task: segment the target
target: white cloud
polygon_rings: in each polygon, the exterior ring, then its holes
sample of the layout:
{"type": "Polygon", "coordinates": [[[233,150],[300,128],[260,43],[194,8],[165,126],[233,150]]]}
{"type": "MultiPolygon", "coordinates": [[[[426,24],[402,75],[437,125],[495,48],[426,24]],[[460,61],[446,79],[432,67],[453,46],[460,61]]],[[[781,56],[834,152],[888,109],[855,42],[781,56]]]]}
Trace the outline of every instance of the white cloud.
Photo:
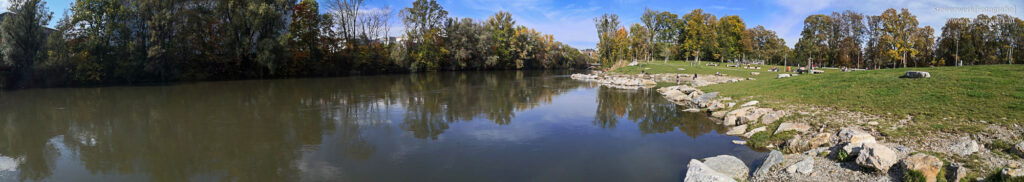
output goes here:
{"type": "Polygon", "coordinates": [[[7,12],[10,5],[11,4],[9,0],[0,0],[0,12],[7,12]]]}

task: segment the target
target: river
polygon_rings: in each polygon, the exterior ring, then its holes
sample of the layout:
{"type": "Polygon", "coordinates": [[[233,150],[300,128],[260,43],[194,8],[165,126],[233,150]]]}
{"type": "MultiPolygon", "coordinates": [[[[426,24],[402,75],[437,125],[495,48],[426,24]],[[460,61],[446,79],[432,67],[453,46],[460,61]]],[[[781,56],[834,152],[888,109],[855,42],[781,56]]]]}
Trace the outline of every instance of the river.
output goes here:
{"type": "Polygon", "coordinates": [[[724,154],[734,155],[754,167],[767,153],[729,142],[740,138],[724,135],[722,129],[702,114],[683,112],[653,90],[626,90],[609,88],[570,79],[566,72],[522,71],[450,72],[298,79],[198,82],[143,86],[31,89],[0,92],[0,181],[416,181],[683,181],[688,160],[724,154]]]}

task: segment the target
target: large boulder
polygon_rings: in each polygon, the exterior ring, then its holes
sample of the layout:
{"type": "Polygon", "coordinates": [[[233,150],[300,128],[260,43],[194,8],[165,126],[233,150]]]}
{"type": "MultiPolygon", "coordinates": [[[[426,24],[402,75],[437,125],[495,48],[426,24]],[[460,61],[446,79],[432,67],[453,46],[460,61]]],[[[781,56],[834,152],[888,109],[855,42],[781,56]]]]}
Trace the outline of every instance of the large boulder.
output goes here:
{"type": "MultiPolygon", "coordinates": [[[[710,92],[712,93],[707,93],[693,98],[692,102],[696,104],[701,107],[707,107],[707,104],[711,102],[710,101],[719,95],[719,92],[710,92]]],[[[693,92],[696,93],[696,92],[697,91],[693,92]]]]}
{"type": "Polygon", "coordinates": [[[697,91],[697,89],[693,87],[686,85],[679,85],[676,89],[683,92],[683,93],[688,94],[693,93],[691,92],[697,91]]]}
{"type": "Polygon", "coordinates": [[[761,166],[756,169],[753,175],[756,177],[758,176],[762,176],[767,175],[772,167],[784,161],[784,157],[782,153],[778,151],[774,150],[772,150],[769,154],[767,158],[765,160],[761,165],[761,166]]]}
{"type": "Polygon", "coordinates": [[[950,146],[951,151],[956,154],[962,156],[967,156],[972,154],[978,151],[979,149],[979,145],[973,140],[967,137],[963,137],[958,139],[958,140],[954,145],[950,146]]]}
{"type": "Polygon", "coordinates": [[[908,71],[900,78],[930,78],[930,73],[926,72],[918,71],[908,71]]]}
{"type": "Polygon", "coordinates": [[[786,116],[786,112],[782,110],[777,110],[779,111],[769,112],[767,113],[762,116],[761,121],[762,124],[768,124],[773,123],[783,117],[786,116]]]}
{"type": "Polygon", "coordinates": [[[715,111],[713,112],[712,112],[711,116],[717,118],[724,118],[725,116],[729,111],[715,111]]]}
{"type": "Polygon", "coordinates": [[[707,106],[708,110],[711,111],[716,111],[722,109],[723,109],[727,106],[726,105],[717,100],[712,100],[707,106]]]}
{"type": "Polygon", "coordinates": [[[816,148],[820,146],[824,145],[830,142],[832,136],[831,133],[818,133],[809,138],[805,140],[799,135],[798,135],[791,139],[787,143],[787,150],[793,152],[805,151],[816,148]]]}
{"type": "Polygon", "coordinates": [[[875,143],[864,143],[863,148],[860,153],[856,159],[856,163],[861,166],[872,169],[876,169],[879,171],[884,172],[888,171],[891,166],[897,162],[897,155],[893,150],[886,146],[881,144],[875,143]]]}
{"type": "Polygon", "coordinates": [[[939,158],[925,154],[919,153],[903,159],[903,163],[907,170],[917,172],[923,174],[926,182],[936,182],[938,178],[938,174],[942,168],[943,162],[939,158]]]}
{"type": "Polygon", "coordinates": [[[718,172],[726,175],[732,178],[737,179],[746,179],[749,173],[749,169],[743,161],[733,156],[727,155],[721,155],[713,157],[705,158],[703,163],[712,169],[718,172]]]}
{"type": "Polygon", "coordinates": [[[738,125],[738,121],[740,116],[746,116],[746,114],[751,110],[756,108],[752,107],[742,107],[742,108],[731,111],[726,114],[723,121],[723,124],[727,126],[733,126],[738,125]]]}
{"type": "Polygon", "coordinates": [[[791,174],[794,173],[798,172],[802,174],[810,174],[813,170],[814,164],[813,157],[808,157],[786,168],[786,171],[791,174]]]}
{"type": "Polygon", "coordinates": [[[766,114],[772,112],[772,109],[768,108],[755,108],[757,109],[752,109],[748,111],[745,115],[738,117],[738,119],[737,123],[740,124],[744,124],[751,123],[758,120],[761,116],[766,114]]]}
{"type": "Polygon", "coordinates": [[[734,179],[724,174],[718,172],[701,162],[692,158],[687,166],[688,167],[684,180],[686,182],[735,182],[734,179]]]}
{"type": "Polygon", "coordinates": [[[805,123],[798,123],[784,122],[786,123],[781,123],[777,129],[774,133],[775,134],[776,134],[787,131],[792,131],[805,132],[810,129],[810,125],[809,125],[805,123]]]}
{"type": "Polygon", "coordinates": [[[734,136],[738,136],[743,134],[746,130],[748,126],[749,125],[738,125],[740,126],[733,127],[729,129],[726,133],[726,135],[734,136]]]}
{"type": "Polygon", "coordinates": [[[684,95],[686,95],[685,94],[678,90],[672,89],[662,92],[662,93],[665,98],[668,98],[673,100],[677,100],[676,98],[679,96],[684,95]]]}
{"type": "Polygon", "coordinates": [[[809,142],[808,143],[812,148],[828,144],[831,142],[832,138],[832,134],[830,133],[820,133],[813,135],[811,139],[807,141],[809,142]]]}
{"type": "Polygon", "coordinates": [[[763,126],[751,130],[746,133],[743,134],[744,137],[749,138],[753,136],[751,135],[757,134],[755,133],[767,131],[767,128],[763,126]]]}
{"type": "Polygon", "coordinates": [[[760,102],[758,101],[754,100],[756,101],[750,101],[745,103],[740,106],[742,107],[747,107],[756,105],[760,102]]]}
{"type": "Polygon", "coordinates": [[[843,150],[852,156],[858,154],[863,147],[863,144],[870,143],[876,143],[875,138],[871,134],[859,129],[855,128],[844,128],[840,130],[838,136],[840,141],[847,143],[843,148],[843,150]]]}

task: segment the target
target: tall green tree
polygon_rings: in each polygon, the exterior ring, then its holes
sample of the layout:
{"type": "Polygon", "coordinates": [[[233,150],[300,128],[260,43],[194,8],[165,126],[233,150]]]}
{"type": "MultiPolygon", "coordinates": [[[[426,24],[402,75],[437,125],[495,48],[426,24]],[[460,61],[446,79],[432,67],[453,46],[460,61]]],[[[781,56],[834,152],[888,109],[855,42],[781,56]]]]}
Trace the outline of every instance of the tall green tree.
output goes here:
{"type": "Polygon", "coordinates": [[[616,39],[617,30],[620,28],[620,24],[618,15],[612,14],[605,14],[594,19],[595,25],[599,38],[598,48],[600,61],[603,66],[608,67],[617,61],[616,48],[619,43],[616,39]]]}
{"type": "Polygon", "coordinates": [[[410,41],[416,43],[409,47],[411,56],[413,61],[411,68],[413,70],[437,70],[440,66],[438,62],[442,58],[444,51],[443,46],[442,27],[448,12],[433,0],[416,0],[411,7],[402,10],[403,16],[402,20],[406,28],[406,36],[410,41]]]}
{"type": "Polygon", "coordinates": [[[687,56],[691,56],[695,57],[695,61],[699,63],[701,55],[718,55],[710,53],[717,50],[719,45],[717,32],[716,30],[718,25],[716,17],[712,14],[706,13],[701,9],[696,9],[684,15],[682,19],[684,31],[682,42],[682,47],[687,56]]]}
{"type": "Polygon", "coordinates": [[[649,50],[651,46],[649,41],[651,37],[651,34],[646,27],[639,23],[635,23],[630,27],[629,31],[630,43],[629,47],[633,50],[629,53],[634,60],[649,60],[650,52],[649,50]]]}
{"type": "Polygon", "coordinates": [[[909,13],[908,9],[902,9],[898,12],[894,9],[889,8],[877,17],[881,20],[881,25],[880,29],[875,31],[880,32],[880,39],[887,43],[887,50],[886,54],[890,57],[899,60],[899,62],[893,62],[893,67],[896,67],[896,63],[902,63],[903,67],[906,67],[907,58],[911,56],[915,56],[920,52],[913,48],[913,41],[911,38],[918,29],[918,23],[915,16],[909,13]]]}
{"type": "Polygon", "coordinates": [[[746,43],[743,41],[745,37],[744,32],[746,30],[746,26],[742,19],[739,16],[734,15],[730,16],[725,16],[720,19],[717,31],[718,31],[719,52],[722,61],[733,60],[739,59],[746,53],[745,51],[747,47],[746,43]]]}
{"type": "Polygon", "coordinates": [[[8,14],[0,25],[0,50],[3,56],[3,62],[12,67],[11,71],[12,73],[8,75],[7,82],[8,87],[23,87],[29,84],[36,61],[42,59],[45,55],[43,47],[46,36],[43,28],[52,17],[52,14],[41,0],[11,0],[11,6],[7,9],[12,14],[8,14]]]}
{"type": "Polygon", "coordinates": [[[513,43],[516,35],[515,22],[512,18],[510,13],[508,12],[501,11],[492,16],[487,20],[486,25],[487,28],[491,34],[492,49],[494,52],[495,65],[504,69],[514,68],[516,64],[515,65],[516,56],[513,43]]]}
{"type": "MultiPolygon", "coordinates": [[[[829,37],[832,32],[831,29],[833,21],[831,17],[819,14],[817,15],[809,15],[804,21],[804,27],[801,33],[801,37],[795,46],[796,51],[798,58],[807,60],[808,64],[819,63],[823,60],[828,58],[827,56],[829,52],[829,37]]],[[[798,63],[796,64],[806,65],[798,63]]]]}

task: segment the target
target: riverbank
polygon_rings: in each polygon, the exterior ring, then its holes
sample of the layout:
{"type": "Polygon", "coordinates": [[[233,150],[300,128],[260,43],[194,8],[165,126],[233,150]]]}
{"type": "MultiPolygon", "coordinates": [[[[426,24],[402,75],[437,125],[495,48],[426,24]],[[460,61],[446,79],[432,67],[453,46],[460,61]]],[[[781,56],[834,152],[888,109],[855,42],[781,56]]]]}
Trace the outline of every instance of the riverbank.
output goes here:
{"type": "MultiPolygon", "coordinates": [[[[908,158],[916,154],[926,154],[942,161],[935,174],[927,173],[923,176],[935,175],[939,172],[949,174],[946,169],[968,169],[961,179],[1002,179],[998,173],[1004,169],[1017,169],[1022,161],[1015,153],[1014,144],[1021,142],[1021,120],[1024,116],[1024,66],[1008,65],[897,69],[845,72],[835,69],[822,69],[825,73],[779,78],[782,72],[768,72],[773,66],[763,66],[759,69],[719,66],[690,66],[689,62],[652,63],[637,67],[628,67],[614,71],[620,74],[634,74],[642,72],[653,74],[727,75],[750,78],[740,82],[698,86],[692,89],[685,87],[663,87],[660,91],[672,101],[682,100],[676,92],[687,94],[690,99],[698,97],[685,92],[716,93],[716,97],[707,103],[718,101],[723,105],[698,108],[732,128],[728,133],[744,137],[749,146],[784,151],[790,155],[804,153],[826,162],[843,167],[849,175],[835,175],[840,177],[863,173],[892,178],[903,178],[908,158]],[[880,158],[873,153],[861,163],[859,150],[866,147],[865,143],[872,143],[870,148],[894,154],[884,157],[886,162],[870,164],[880,158]],[[898,77],[909,70],[930,72],[933,77],[922,79],[906,79],[898,77]]],[[[800,179],[798,174],[784,172],[751,179],[772,180],[800,179]]],[[[829,171],[828,175],[844,172],[829,171]]],[[[689,107],[701,104],[682,105],[689,107]]]]}

